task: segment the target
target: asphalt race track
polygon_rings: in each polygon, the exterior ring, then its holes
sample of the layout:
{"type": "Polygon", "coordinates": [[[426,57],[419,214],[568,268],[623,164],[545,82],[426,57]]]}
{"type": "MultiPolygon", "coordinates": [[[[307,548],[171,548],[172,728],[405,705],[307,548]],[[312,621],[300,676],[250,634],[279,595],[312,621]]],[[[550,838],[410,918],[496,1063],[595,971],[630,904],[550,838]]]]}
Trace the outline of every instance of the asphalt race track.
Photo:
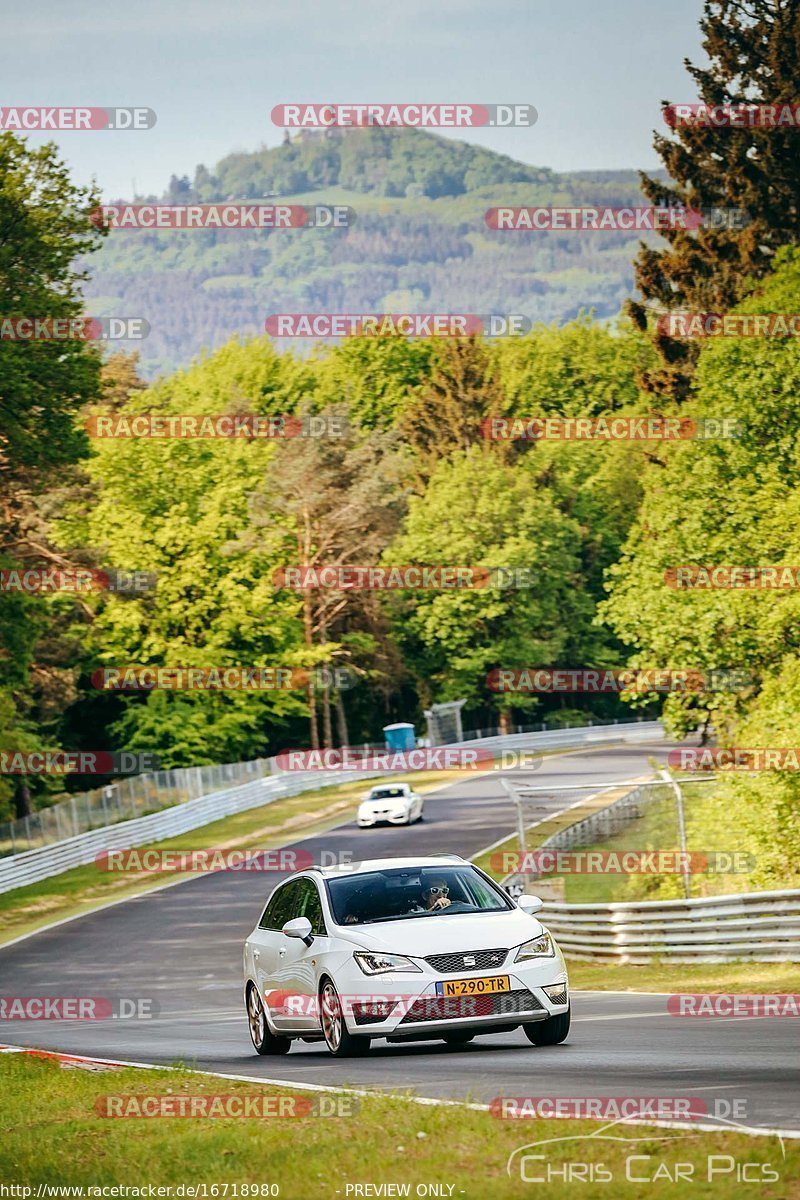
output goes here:
{"type": "MultiPolygon", "coordinates": [[[[296,1043],[286,1057],[260,1058],[252,1050],[242,1001],[241,958],[243,940],[255,924],[268,893],[281,876],[255,872],[220,872],[201,876],[44,931],[0,951],[0,993],[4,996],[104,996],[153,997],[159,1014],[151,1020],[0,1021],[0,1042],[145,1063],[184,1063],[213,1071],[305,1083],[412,1090],[421,1096],[488,1102],[497,1096],[688,1096],[714,1103],[747,1100],[746,1125],[800,1130],[797,1094],[800,1053],[800,1021],[789,1018],[680,1019],[666,1013],[666,996],[589,992],[573,995],[573,1027],[567,1044],[535,1049],[520,1031],[485,1037],[457,1050],[436,1042],[401,1045],[376,1042],[367,1058],[335,1061],[322,1046],[296,1043]]],[[[513,808],[495,773],[452,785],[426,798],[425,821],[411,827],[358,830],[353,823],[296,844],[318,856],[323,849],[360,858],[453,851],[468,857],[511,831],[513,808]]],[[[586,783],[588,795],[609,782],[648,774],[648,755],[665,756],[666,742],[581,751],[548,759],[527,780],[554,788],[546,803],[551,812],[568,806],[584,793],[559,793],[559,787],[586,783]]]]}

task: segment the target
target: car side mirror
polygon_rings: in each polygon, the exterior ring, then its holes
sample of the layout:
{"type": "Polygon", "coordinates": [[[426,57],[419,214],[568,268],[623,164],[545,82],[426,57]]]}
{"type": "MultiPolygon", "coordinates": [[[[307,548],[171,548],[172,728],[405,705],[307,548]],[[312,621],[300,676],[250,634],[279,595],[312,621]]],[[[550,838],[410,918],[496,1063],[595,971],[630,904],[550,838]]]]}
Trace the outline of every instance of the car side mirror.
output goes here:
{"type": "Polygon", "coordinates": [[[283,935],[289,938],[296,938],[301,940],[309,947],[313,941],[311,922],[305,917],[299,917],[289,921],[283,926],[282,931],[283,935]]]}
{"type": "Polygon", "coordinates": [[[517,907],[530,915],[540,911],[544,907],[543,900],[539,897],[527,895],[521,895],[517,901],[517,907]]]}

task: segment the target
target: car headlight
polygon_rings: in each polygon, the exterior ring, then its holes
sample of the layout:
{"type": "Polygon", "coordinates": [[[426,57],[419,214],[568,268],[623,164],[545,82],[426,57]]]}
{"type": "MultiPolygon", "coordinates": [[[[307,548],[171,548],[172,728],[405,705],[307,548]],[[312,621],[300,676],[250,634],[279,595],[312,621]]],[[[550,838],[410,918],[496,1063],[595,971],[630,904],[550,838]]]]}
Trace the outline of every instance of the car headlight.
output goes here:
{"type": "Polygon", "coordinates": [[[378,952],[370,952],[360,951],[354,953],[353,957],[365,975],[375,975],[393,971],[414,972],[420,972],[422,969],[405,956],[378,952]]]}
{"type": "Polygon", "coordinates": [[[513,961],[518,962],[541,957],[555,957],[554,945],[551,936],[546,932],[520,946],[513,961]]]}

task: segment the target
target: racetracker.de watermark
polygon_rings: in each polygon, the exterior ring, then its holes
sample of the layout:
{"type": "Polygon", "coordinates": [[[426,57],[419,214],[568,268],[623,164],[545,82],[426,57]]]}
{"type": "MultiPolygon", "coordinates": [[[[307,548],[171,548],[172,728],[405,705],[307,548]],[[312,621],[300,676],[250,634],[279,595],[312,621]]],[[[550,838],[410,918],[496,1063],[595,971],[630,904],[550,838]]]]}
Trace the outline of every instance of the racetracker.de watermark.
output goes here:
{"type": "Polygon", "coordinates": [[[244,1093],[184,1094],[170,1092],[161,1094],[125,1093],[98,1096],[94,1105],[94,1113],[103,1118],[118,1118],[271,1119],[352,1117],[357,1114],[360,1101],[354,1096],[294,1094],[267,1095],[262,1092],[253,1094],[244,1093]]]}
{"type": "Polygon", "coordinates": [[[668,766],[678,770],[713,770],[751,772],[772,771],[800,771],[800,747],[777,748],[709,747],[682,747],[668,751],[668,766]]]}
{"type": "Polygon", "coordinates": [[[449,590],[530,588],[535,585],[538,573],[531,568],[506,566],[498,567],[478,567],[445,565],[363,566],[346,564],[338,566],[285,566],[274,570],[272,581],[275,588],[303,591],[325,590],[346,591],[377,590],[449,590]]]}
{"type": "Polygon", "coordinates": [[[800,1017],[800,994],[781,994],[705,993],[689,994],[677,993],[669,996],[667,1002],[667,1012],[671,1016],[697,1018],[773,1018],[800,1017]]]}
{"type": "Polygon", "coordinates": [[[0,318],[0,340],[13,341],[68,341],[72,340],[91,341],[142,340],[148,336],[151,327],[146,319],[139,317],[54,317],[11,316],[0,318]]]}
{"type": "Polygon", "coordinates": [[[108,439],[221,439],[250,440],[255,439],[278,440],[293,438],[342,438],[349,432],[349,423],[345,417],[333,414],[295,416],[290,414],[270,415],[240,413],[179,415],[155,413],[129,414],[107,413],[93,415],[85,419],[84,428],[89,437],[108,439]]]}
{"type": "Polygon", "coordinates": [[[721,669],[706,671],[691,669],[645,669],[629,668],[615,669],[527,668],[519,669],[495,668],[486,675],[486,685],[493,692],[511,692],[527,694],[572,693],[596,694],[630,692],[698,693],[742,690],[753,683],[752,673],[745,669],[721,669]]]}
{"type": "Polygon", "coordinates": [[[121,131],[130,130],[139,131],[153,128],[158,120],[155,111],[148,107],[88,107],[11,106],[0,108],[0,129],[23,132],[40,131],[89,131],[108,130],[121,131]]]}
{"type": "Polygon", "coordinates": [[[454,747],[420,748],[403,751],[373,751],[344,747],[339,749],[283,751],[276,756],[276,764],[281,771],[360,771],[377,772],[472,769],[484,771],[491,768],[494,758],[492,751],[481,747],[454,747]]]}
{"type": "Polygon", "coordinates": [[[221,871],[291,874],[314,867],[349,867],[353,861],[353,851],[323,851],[316,856],[303,849],[277,849],[273,850],[206,848],[190,850],[161,850],[154,847],[102,851],[95,857],[95,864],[99,870],[109,873],[164,873],[175,874],[214,873],[221,871]]]}
{"type": "Polygon", "coordinates": [[[241,667],[210,666],[206,667],[125,666],[101,668],[93,672],[91,678],[92,687],[99,690],[132,691],[168,690],[175,691],[274,691],[348,689],[356,686],[360,678],[356,672],[347,666],[334,664],[308,668],[270,667],[263,666],[241,667]]]}
{"type": "Polygon", "coordinates": [[[111,568],[107,569],[85,568],[12,568],[0,570],[0,592],[33,594],[62,592],[84,594],[107,592],[124,595],[139,595],[152,591],[156,585],[157,577],[155,572],[111,568]]]}
{"type": "Polygon", "coordinates": [[[748,874],[756,867],[755,855],[737,851],[623,850],[562,850],[545,848],[524,853],[513,851],[496,852],[490,856],[490,864],[493,870],[507,874],[527,874],[538,877],[544,875],[623,875],[638,874],[659,875],[682,874],[687,871],[693,874],[748,874]]]}
{"type": "Polygon", "coordinates": [[[534,105],[523,103],[424,103],[420,102],[382,103],[287,103],[275,105],[271,111],[271,120],[276,126],[292,129],[322,128],[335,129],[374,127],[389,128],[457,128],[532,126],[537,122],[538,114],[534,105]]]}
{"type": "Polygon", "coordinates": [[[144,1020],[150,1020],[159,1014],[159,1004],[152,996],[127,997],[121,996],[16,996],[0,995],[0,1020],[53,1021],[144,1020]]]}
{"type": "MultiPolygon", "coordinates": [[[[477,979],[470,981],[476,988],[476,993],[446,996],[429,993],[399,993],[395,992],[342,994],[339,998],[343,1013],[354,1018],[356,1024],[367,1024],[371,1018],[384,1020],[409,1016],[416,1020],[447,1020],[497,1014],[504,1012],[514,1013],[518,1010],[515,996],[487,988],[484,980],[477,979]]],[[[295,993],[285,990],[264,990],[264,1000],[271,1015],[315,1018],[320,1015],[320,1003],[316,995],[295,993]]],[[[559,988],[563,992],[565,985],[560,983],[559,988]]]]}
{"type": "Polygon", "coordinates": [[[696,1096],[591,1096],[567,1097],[553,1096],[502,1096],[493,1098],[489,1106],[489,1113],[497,1119],[506,1120],[533,1119],[601,1120],[605,1121],[630,1120],[684,1120],[723,1119],[744,1120],[748,1114],[748,1100],[744,1097],[707,1099],[696,1096]]]}
{"type": "Polygon", "coordinates": [[[663,579],[666,586],[678,589],[699,590],[719,589],[748,591],[792,589],[800,587],[800,566],[792,565],[765,566],[697,565],[688,564],[666,568],[663,579]]]}
{"type": "Polygon", "coordinates": [[[755,128],[766,129],[797,128],[800,124],[800,103],[789,104],[781,102],[770,104],[738,103],[712,105],[700,102],[687,103],[674,103],[665,106],[662,111],[663,118],[666,124],[673,128],[686,127],[717,128],[755,128]]]}
{"type": "Polygon", "coordinates": [[[61,776],[70,774],[107,776],[112,775],[130,775],[160,770],[160,757],[152,752],[116,751],[40,751],[2,750],[0,754],[0,775],[50,775],[61,776]]]}
{"type": "Polygon", "coordinates": [[[521,336],[531,331],[533,321],[521,314],[388,313],[284,313],[269,315],[265,321],[265,333],[275,337],[308,338],[369,337],[392,336],[427,337],[521,336]]]}
{"type": "Polygon", "coordinates": [[[89,214],[91,223],[98,228],[183,230],[198,229],[298,229],[307,228],[330,229],[352,227],[356,218],[355,210],[348,206],[319,204],[313,206],[247,203],[227,203],[179,205],[162,203],[140,204],[117,203],[98,206],[89,214]]]}
{"type": "Polygon", "coordinates": [[[541,440],[572,441],[594,440],[601,441],[652,441],[703,440],[738,437],[741,433],[741,422],[733,418],[669,418],[645,416],[632,417],[614,416],[596,418],[539,416],[535,417],[508,416],[487,418],[480,425],[483,438],[490,440],[536,441],[541,440]]]}
{"type": "Polygon", "coordinates": [[[642,232],[693,231],[699,229],[740,229],[749,224],[750,218],[743,210],[715,208],[705,210],[691,209],[675,205],[653,205],[624,207],[530,207],[499,206],[490,208],[485,212],[485,224],[490,229],[500,231],[541,231],[642,232]]]}
{"type": "Polygon", "coordinates": [[[800,313],[726,314],[699,312],[662,314],[656,321],[657,334],[674,338],[739,337],[800,337],[800,313]]]}

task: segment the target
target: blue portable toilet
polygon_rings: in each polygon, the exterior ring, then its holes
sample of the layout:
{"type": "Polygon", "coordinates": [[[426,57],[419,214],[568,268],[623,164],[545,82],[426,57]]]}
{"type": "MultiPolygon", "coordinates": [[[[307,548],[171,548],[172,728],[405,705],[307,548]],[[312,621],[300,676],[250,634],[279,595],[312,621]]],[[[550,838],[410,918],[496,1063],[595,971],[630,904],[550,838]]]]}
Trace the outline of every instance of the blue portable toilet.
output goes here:
{"type": "Polygon", "coordinates": [[[387,749],[394,752],[412,750],[416,747],[415,733],[413,724],[407,723],[396,723],[383,727],[387,749]]]}

